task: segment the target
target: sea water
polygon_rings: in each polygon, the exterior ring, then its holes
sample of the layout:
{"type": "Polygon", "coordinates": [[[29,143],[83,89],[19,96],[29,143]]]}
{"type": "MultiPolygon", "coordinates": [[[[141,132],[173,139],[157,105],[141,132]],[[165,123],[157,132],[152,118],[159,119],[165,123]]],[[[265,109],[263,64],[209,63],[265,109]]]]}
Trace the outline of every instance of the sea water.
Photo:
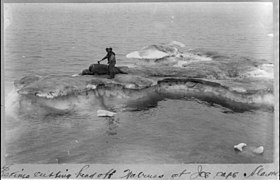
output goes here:
{"type": "Polygon", "coordinates": [[[5,15],[4,42],[4,69],[6,116],[6,159],[8,163],[244,163],[273,162],[273,112],[255,111],[239,113],[224,113],[223,108],[196,101],[187,100],[173,100],[167,99],[159,102],[154,106],[143,110],[118,112],[116,118],[107,118],[97,117],[98,105],[81,101],[81,106],[70,113],[43,112],[31,109],[29,114],[24,113],[17,109],[18,103],[18,96],[13,87],[13,82],[27,75],[47,75],[76,74],[104,57],[106,47],[112,47],[117,57],[117,65],[135,66],[135,60],[126,58],[127,54],[148,45],[179,41],[186,45],[181,51],[199,48],[205,49],[225,54],[235,55],[267,60],[273,63],[272,12],[272,3],[157,3],[71,4],[25,4],[4,4],[5,15]],[[233,150],[233,146],[242,142],[249,145],[248,151],[240,153],[233,150]],[[250,150],[261,145],[265,147],[264,155],[252,154],[250,150]]]}

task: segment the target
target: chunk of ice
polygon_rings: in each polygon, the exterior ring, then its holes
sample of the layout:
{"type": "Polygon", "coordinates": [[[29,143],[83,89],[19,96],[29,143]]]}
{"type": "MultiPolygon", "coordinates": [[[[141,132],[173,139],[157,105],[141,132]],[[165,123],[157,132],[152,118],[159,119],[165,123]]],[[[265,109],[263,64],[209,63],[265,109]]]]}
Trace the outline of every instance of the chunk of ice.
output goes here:
{"type": "Polygon", "coordinates": [[[98,110],[97,112],[97,116],[100,117],[111,117],[115,115],[116,113],[105,110],[98,110]]]}
{"type": "Polygon", "coordinates": [[[243,151],[243,147],[248,146],[244,143],[239,143],[239,144],[234,146],[234,149],[241,151],[243,151]]]}

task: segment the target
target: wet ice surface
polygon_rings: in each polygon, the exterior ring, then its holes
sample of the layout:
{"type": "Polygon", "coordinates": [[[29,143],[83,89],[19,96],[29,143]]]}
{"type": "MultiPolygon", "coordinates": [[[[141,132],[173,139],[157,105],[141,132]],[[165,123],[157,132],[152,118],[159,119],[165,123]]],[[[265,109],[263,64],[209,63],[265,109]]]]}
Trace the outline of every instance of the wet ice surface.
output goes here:
{"type": "Polygon", "coordinates": [[[36,115],[23,117],[17,120],[8,117],[9,126],[7,132],[7,162],[10,163],[259,163],[272,162],[273,154],[273,114],[266,112],[223,113],[223,108],[210,106],[196,101],[167,100],[159,102],[158,107],[142,111],[124,112],[119,113],[115,118],[110,117],[106,118],[96,117],[96,111],[92,111],[76,112],[59,116],[36,117],[36,115]],[[237,152],[233,149],[233,145],[240,143],[244,141],[247,145],[243,152],[237,152]],[[261,145],[264,146],[265,150],[263,155],[254,154],[251,150],[261,145]]]}

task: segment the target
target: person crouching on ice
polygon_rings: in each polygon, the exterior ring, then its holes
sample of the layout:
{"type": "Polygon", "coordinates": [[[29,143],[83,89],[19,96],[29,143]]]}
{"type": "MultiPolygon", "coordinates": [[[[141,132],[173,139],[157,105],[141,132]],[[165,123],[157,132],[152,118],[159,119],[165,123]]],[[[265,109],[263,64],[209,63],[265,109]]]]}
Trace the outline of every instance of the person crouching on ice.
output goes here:
{"type": "Polygon", "coordinates": [[[115,54],[112,50],[112,48],[107,48],[105,49],[107,53],[107,54],[102,60],[98,61],[98,64],[102,61],[106,59],[108,59],[108,72],[110,76],[109,80],[110,79],[113,79],[115,75],[115,71],[114,70],[116,62],[116,59],[115,54]]]}

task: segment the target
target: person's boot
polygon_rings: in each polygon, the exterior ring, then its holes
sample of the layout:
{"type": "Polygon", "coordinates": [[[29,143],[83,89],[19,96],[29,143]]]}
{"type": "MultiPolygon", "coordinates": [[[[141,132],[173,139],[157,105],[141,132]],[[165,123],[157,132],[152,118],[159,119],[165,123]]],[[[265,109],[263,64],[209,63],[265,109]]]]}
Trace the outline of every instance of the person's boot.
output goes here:
{"type": "Polygon", "coordinates": [[[107,79],[113,79],[115,75],[114,72],[110,72],[110,77],[107,79]]]}

